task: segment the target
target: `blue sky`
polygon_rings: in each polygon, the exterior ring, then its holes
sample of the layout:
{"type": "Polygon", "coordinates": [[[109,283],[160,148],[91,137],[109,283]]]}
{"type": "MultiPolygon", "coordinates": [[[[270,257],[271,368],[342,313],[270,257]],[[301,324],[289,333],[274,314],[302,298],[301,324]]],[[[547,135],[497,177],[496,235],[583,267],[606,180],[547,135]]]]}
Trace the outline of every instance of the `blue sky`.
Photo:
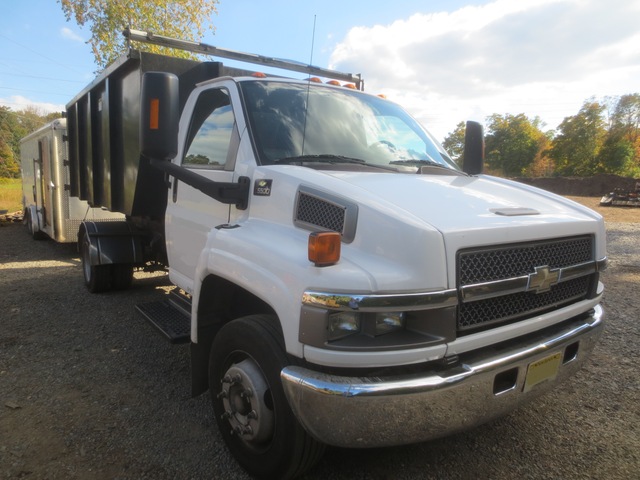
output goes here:
{"type": "MultiPolygon", "coordinates": [[[[351,2],[328,0],[221,0],[213,21],[217,31],[201,40],[219,47],[309,62],[313,37],[313,64],[363,75],[367,91],[383,94],[404,106],[441,140],[461,121],[471,119],[482,121],[491,113],[539,116],[550,130],[557,127],[564,117],[576,114],[586,99],[640,92],[640,0],[421,0],[351,2]]],[[[18,110],[30,105],[45,111],[61,111],[66,103],[94,77],[96,66],[87,43],[89,32],[66,20],[56,0],[0,0],[0,104],[18,110]]]]}

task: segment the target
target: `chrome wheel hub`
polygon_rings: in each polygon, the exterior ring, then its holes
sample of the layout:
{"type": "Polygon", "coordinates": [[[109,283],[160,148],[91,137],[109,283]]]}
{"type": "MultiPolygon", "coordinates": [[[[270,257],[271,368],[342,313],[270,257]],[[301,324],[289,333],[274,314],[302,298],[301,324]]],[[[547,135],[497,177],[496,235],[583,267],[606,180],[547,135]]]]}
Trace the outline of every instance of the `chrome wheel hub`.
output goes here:
{"type": "Polygon", "coordinates": [[[252,359],[247,358],[229,368],[221,381],[222,389],[218,396],[222,401],[225,410],[222,417],[228,421],[234,434],[239,435],[244,441],[252,443],[261,443],[271,438],[274,430],[274,417],[268,385],[260,369],[252,359]]]}

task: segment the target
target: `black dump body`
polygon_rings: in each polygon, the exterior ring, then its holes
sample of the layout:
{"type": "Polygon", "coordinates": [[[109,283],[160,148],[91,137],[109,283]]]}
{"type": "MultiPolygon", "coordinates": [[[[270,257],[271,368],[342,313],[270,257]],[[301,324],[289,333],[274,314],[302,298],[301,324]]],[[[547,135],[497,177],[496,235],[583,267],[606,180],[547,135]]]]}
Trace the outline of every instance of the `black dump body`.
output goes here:
{"type": "Polygon", "coordinates": [[[169,72],[178,75],[180,82],[180,112],[196,83],[222,75],[222,64],[218,62],[199,62],[132,50],[108,67],[66,106],[69,140],[70,194],[86,201],[93,207],[103,207],[111,211],[123,213],[128,216],[159,220],[163,218],[167,200],[167,189],[163,173],[149,165],[148,160],[141,156],[139,146],[140,94],[142,74],[151,71],[169,72]]]}

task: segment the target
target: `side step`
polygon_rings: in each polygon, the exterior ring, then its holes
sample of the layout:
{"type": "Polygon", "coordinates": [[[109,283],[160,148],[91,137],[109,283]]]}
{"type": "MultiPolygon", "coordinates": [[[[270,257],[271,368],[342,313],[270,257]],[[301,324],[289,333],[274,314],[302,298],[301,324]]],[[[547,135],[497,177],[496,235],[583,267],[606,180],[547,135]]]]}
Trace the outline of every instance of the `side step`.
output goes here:
{"type": "Polygon", "coordinates": [[[190,299],[172,291],[166,299],[137,305],[136,310],[155,327],[173,344],[190,342],[190,299]]]}

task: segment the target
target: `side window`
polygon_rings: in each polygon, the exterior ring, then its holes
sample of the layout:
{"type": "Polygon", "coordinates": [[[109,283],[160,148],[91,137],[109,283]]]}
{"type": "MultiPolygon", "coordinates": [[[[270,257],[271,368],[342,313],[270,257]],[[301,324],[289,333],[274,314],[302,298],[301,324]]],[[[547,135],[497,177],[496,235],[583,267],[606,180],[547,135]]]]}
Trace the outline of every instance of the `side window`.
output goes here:
{"type": "Polygon", "coordinates": [[[182,162],[183,166],[188,166],[198,168],[223,168],[227,161],[235,122],[235,118],[230,103],[230,99],[228,91],[224,89],[210,89],[202,92],[198,98],[189,130],[186,153],[182,162]]]}

